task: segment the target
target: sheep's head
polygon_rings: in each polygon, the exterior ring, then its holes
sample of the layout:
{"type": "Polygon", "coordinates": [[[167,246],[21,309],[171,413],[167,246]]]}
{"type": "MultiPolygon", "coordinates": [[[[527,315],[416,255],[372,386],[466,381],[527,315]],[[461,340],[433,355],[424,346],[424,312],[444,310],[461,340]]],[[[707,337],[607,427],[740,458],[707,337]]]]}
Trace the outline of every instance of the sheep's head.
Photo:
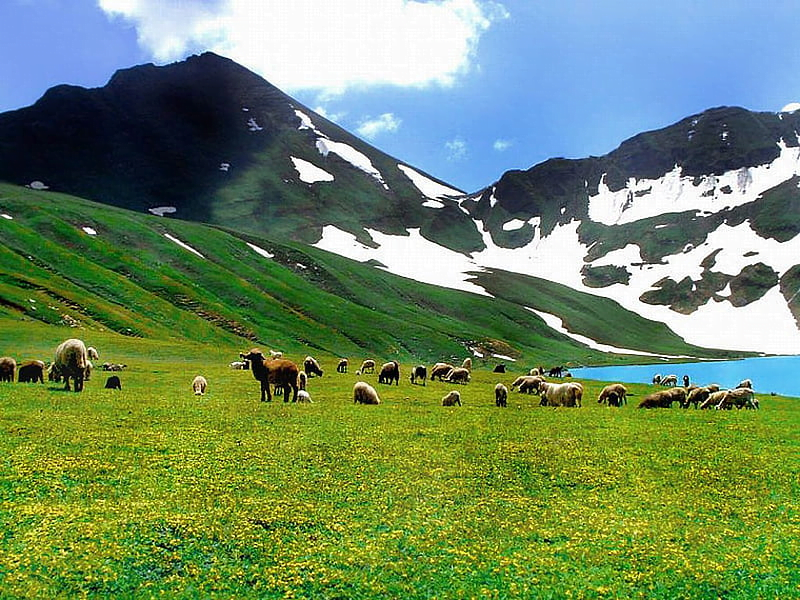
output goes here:
{"type": "Polygon", "coordinates": [[[240,353],[240,357],[244,360],[248,360],[252,362],[258,360],[264,361],[265,357],[259,348],[252,348],[248,354],[240,353]]]}

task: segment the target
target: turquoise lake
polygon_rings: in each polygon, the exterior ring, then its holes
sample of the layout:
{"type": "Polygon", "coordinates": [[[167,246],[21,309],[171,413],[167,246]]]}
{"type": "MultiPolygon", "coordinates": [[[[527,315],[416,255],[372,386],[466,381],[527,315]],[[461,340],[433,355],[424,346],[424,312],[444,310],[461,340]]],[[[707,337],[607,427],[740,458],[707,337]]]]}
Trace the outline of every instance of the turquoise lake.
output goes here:
{"type": "Polygon", "coordinates": [[[616,382],[651,383],[654,374],[659,373],[663,376],[670,374],[677,375],[680,384],[684,375],[688,375],[692,384],[702,385],[716,383],[725,388],[735,387],[741,380],[748,378],[752,380],[755,391],[762,394],[776,393],[782,395],[800,397],[800,355],[751,358],[733,361],[713,361],[696,363],[666,364],[580,368],[570,368],[573,377],[580,378],[616,382]]]}

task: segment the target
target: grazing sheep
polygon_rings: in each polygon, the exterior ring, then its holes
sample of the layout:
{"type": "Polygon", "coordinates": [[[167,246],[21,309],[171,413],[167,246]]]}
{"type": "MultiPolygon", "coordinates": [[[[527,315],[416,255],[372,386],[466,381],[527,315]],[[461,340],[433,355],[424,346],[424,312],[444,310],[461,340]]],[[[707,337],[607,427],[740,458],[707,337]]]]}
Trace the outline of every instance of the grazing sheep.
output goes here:
{"type": "Polygon", "coordinates": [[[90,360],[99,360],[99,354],[95,347],[91,346],[87,347],[87,355],[90,360]]]}
{"type": "Polygon", "coordinates": [[[192,388],[195,395],[202,395],[205,393],[207,385],[207,380],[203,376],[197,375],[192,382],[192,388]]]}
{"type": "Polygon", "coordinates": [[[310,378],[316,375],[323,377],[323,371],[320,366],[317,360],[310,356],[306,356],[303,362],[303,369],[310,378]]]}
{"type": "Polygon", "coordinates": [[[347,358],[341,358],[338,363],[337,366],[337,372],[342,373],[347,373],[349,362],[347,358]]]}
{"type": "Polygon", "coordinates": [[[6,356],[7,357],[0,357],[0,382],[14,382],[17,368],[17,364],[14,358],[6,356]]]}
{"type": "MultiPolygon", "coordinates": [[[[261,395],[261,401],[272,401],[270,383],[287,389],[291,387],[293,391],[293,402],[297,402],[298,386],[298,378],[299,370],[296,364],[286,359],[275,359],[267,360],[259,348],[253,348],[246,354],[241,353],[240,358],[250,361],[253,376],[260,383],[261,395]]],[[[284,396],[284,402],[288,402],[288,392],[284,396]]]]}
{"type": "Polygon", "coordinates": [[[753,385],[751,379],[748,378],[741,381],[737,384],[736,388],[744,388],[753,389],[753,385]]]}
{"type": "Polygon", "coordinates": [[[64,377],[66,391],[70,391],[70,379],[72,379],[74,384],[74,391],[78,392],[82,391],[86,373],[88,357],[86,347],[83,341],[72,338],[61,343],[56,349],[54,361],[51,368],[55,377],[64,377]]]}
{"type": "Polygon", "coordinates": [[[558,378],[562,377],[563,367],[561,366],[556,366],[551,368],[548,372],[548,376],[552,377],[556,377],[558,378]]]}
{"type": "Polygon", "coordinates": [[[673,402],[677,402],[682,406],[686,400],[686,390],[681,387],[676,387],[666,390],[659,390],[644,397],[637,408],[671,408],[673,402]]]}
{"type": "Polygon", "coordinates": [[[365,382],[360,381],[354,385],[353,392],[354,403],[359,404],[363,404],[376,405],[381,403],[380,399],[376,391],[372,386],[365,382]]]}
{"type": "Polygon", "coordinates": [[[431,369],[430,378],[432,382],[438,377],[440,381],[444,381],[445,379],[454,368],[454,366],[448,363],[439,362],[433,365],[431,369]]]}
{"type": "Polygon", "coordinates": [[[545,381],[543,377],[539,376],[533,376],[530,375],[526,376],[519,376],[511,385],[511,389],[513,390],[518,387],[518,393],[525,393],[529,394],[538,392],[539,388],[539,385],[545,381]]]}
{"type": "Polygon", "coordinates": [[[708,409],[717,406],[724,401],[725,397],[728,393],[728,390],[721,390],[712,393],[699,405],[699,409],[708,409]]]}
{"type": "Polygon", "coordinates": [[[362,362],[360,369],[355,373],[358,375],[369,373],[374,373],[375,368],[376,364],[374,360],[370,359],[367,359],[362,362]]]}
{"type": "Polygon", "coordinates": [[[732,409],[734,406],[738,409],[744,408],[751,409],[758,409],[759,405],[752,389],[744,387],[739,387],[727,391],[719,402],[715,406],[716,409],[732,409]]]}
{"type": "Polygon", "coordinates": [[[497,407],[506,407],[507,405],[508,389],[505,385],[501,383],[497,383],[495,387],[495,403],[497,407]]]}
{"type": "Polygon", "coordinates": [[[38,360],[29,360],[19,365],[17,375],[18,383],[27,383],[31,382],[35,383],[39,382],[44,383],[45,362],[38,360]]]}
{"type": "MultiPolygon", "coordinates": [[[[299,390],[306,390],[308,375],[302,370],[298,372],[298,379],[297,381],[299,390]]],[[[277,394],[277,389],[276,392],[277,394]]]]}
{"type": "Polygon", "coordinates": [[[457,405],[462,406],[460,395],[458,391],[453,390],[446,395],[442,398],[442,406],[448,407],[457,405]]]}
{"type": "Polygon", "coordinates": [[[116,389],[121,390],[121,382],[119,376],[113,375],[107,378],[105,385],[105,389],[116,389]]]}
{"type": "Polygon", "coordinates": [[[247,362],[245,361],[234,361],[229,364],[230,369],[231,368],[237,370],[245,370],[247,367],[247,362]]]}
{"type": "Polygon", "coordinates": [[[699,387],[689,390],[685,402],[681,407],[687,408],[691,405],[696,408],[708,399],[709,395],[717,390],[711,389],[709,385],[704,387],[699,387]]]}
{"type": "Polygon", "coordinates": [[[660,374],[655,374],[652,379],[652,384],[654,385],[658,385],[661,383],[662,379],[662,375],[660,374]]]}
{"type": "Polygon", "coordinates": [[[310,394],[305,390],[299,390],[298,393],[298,400],[297,398],[298,403],[312,403],[312,400],[310,394]]]}
{"type": "Polygon", "coordinates": [[[677,386],[678,380],[677,375],[671,374],[661,380],[661,386],[672,387],[677,386]]]}
{"type": "Polygon", "coordinates": [[[93,364],[91,360],[87,360],[86,365],[85,372],[85,376],[84,380],[89,381],[91,377],[91,375],[93,371],[93,364]]]}
{"type": "Polygon", "coordinates": [[[541,398],[541,405],[557,407],[559,406],[580,408],[582,404],[583,386],[577,382],[570,382],[558,384],[543,381],[539,385],[538,391],[541,398]]]}
{"type": "Polygon", "coordinates": [[[107,371],[121,371],[128,366],[124,364],[104,362],[101,366],[102,370],[107,371]]]}
{"type": "Polygon", "coordinates": [[[494,373],[506,373],[506,365],[501,363],[501,364],[496,365],[493,370],[494,373]]]}
{"type": "Polygon", "coordinates": [[[627,389],[621,383],[616,383],[604,387],[598,397],[598,403],[606,403],[610,406],[620,407],[622,404],[626,404],[627,389]]]}
{"type": "Polygon", "coordinates": [[[399,385],[400,371],[398,361],[390,361],[390,362],[383,364],[378,378],[378,383],[390,385],[394,381],[396,385],[399,385]]]}
{"type": "Polygon", "coordinates": [[[453,368],[449,373],[446,379],[447,382],[454,383],[464,384],[465,385],[470,382],[471,377],[470,370],[463,368],[453,368]]]}
{"type": "Polygon", "coordinates": [[[413,368],[410,378],[411,384],[416,384],[418,380],[422,380],[422,385],[425,386],[427,377],[427,367],[424,365],[418,365],[413,368]]]}
{"type": "Polygon", "coordinates": [[[464,359],[462,363],[461,368],[471,371],[472,367],[472,358],[468,357],[464,359]]]}

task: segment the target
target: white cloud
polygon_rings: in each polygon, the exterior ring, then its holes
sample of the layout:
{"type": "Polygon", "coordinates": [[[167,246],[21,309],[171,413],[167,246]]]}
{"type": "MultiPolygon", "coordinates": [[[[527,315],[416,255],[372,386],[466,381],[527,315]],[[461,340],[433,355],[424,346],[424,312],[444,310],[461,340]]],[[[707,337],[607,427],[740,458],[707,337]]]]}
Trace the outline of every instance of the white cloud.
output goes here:
{"type": "Polygon", "coordinates": [[[375,119],[368,117],[360,123],[357,129],[358,134],[372,141],[378,135],[382,133],[392,132],[396,132],[403,121],[398,118],[392,113],[384,113],[375,119]]]}
{"type": "Polygon", "coordinates": [[[315,89],[339,92],[351,87],[374,85],[425,86],[434,84],[448,86],[474,66],[480,37],[495,23],[510,16],[502,5],[492,0],[382,0],[378,3],[367,0],[292,0],[201,0],[190,2],[155,0],[97,0],[99,7],[110,16],[123,18],[135,24],[140,45],[160,62],[182,59],[187,53],[209,50],[228,57],[260,74],[283,90],[315,89]]]}
{"type": "Polygon", "coordinates": [[[512,146],[513,142],[509,140],[497,139],[493,144],[493,148],[495,151],[502,152],[506,150],[512,146]]]}
{"type": "Polygon", "coordinates": [[[445,143],[445,147],[448,152],[447,160],[451,161],[459,161],[464,159],[467,157],[468,153],[467,143],[461,138],[458,137],[445,143]]]}

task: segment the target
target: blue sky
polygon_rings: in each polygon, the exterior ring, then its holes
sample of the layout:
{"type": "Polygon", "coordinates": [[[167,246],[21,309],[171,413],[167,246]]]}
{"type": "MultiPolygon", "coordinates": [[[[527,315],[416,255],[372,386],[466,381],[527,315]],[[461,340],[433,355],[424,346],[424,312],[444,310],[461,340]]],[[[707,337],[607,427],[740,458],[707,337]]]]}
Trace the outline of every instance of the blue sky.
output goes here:
{"type": "Polygon", "coordinates": [[[388,153],[461,189],[474,191],[497,180],[506,169],[526,169],[552,156],[580,157],[605,154],[636,133],[665,126],[712,106],[732,105],[771,112],[800,99],[800,4],[795,0],[672,0],[668,2],[563,0],[557,1],[515,0],[290,0],[1,0],[0,5],[0,53],[0,112],[30,105],[50,87],[63,82],[92,88],[104,85],[115,70],[146,62],[169,63],[209,48],[251,68],[311,108],[319,110],[388,153]]]}

